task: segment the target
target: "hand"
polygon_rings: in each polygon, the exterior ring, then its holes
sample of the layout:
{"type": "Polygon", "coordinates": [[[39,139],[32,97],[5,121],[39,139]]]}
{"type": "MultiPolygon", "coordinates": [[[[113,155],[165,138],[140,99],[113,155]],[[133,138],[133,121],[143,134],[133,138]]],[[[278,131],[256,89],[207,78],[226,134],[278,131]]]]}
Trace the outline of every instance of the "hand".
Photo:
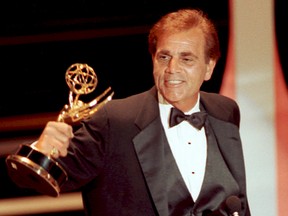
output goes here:
{"type": "Polygon", "coordinates": [[[35,143],[34,147],[44,154],[57,158],[60,156],[65,157],[67,154],[67,150],[69,146],[69,141],[73,136],[73,130],[71,125],[61,122],[51,121],[46,124],[46,125],[37,143],[35,143]],[[50,153],[54,152],[54,154],[53,155],[50,153]]]}

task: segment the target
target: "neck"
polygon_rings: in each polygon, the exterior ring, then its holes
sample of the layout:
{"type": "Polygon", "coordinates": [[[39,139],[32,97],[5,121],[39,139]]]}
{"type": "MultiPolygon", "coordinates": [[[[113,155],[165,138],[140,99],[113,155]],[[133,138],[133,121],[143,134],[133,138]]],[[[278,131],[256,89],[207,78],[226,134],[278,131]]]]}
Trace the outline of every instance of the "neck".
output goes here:
{"type": "Polygon", "coordinates": [[[194,108],[197,103],[197,100],[192,103],[186,104],[188,103],[175,102],[177,103],[171,103],[171,105],[172,105],[178,109],[185,113],[185,112],[189,112],[190,110],[194,108]]]}
{"type": "Polygon", "coordinates": [[[199,103],[200,95],[198,94],[190,100],[188,101],[169,101],[164,98],[160,93],[158,93],[159,103],[164,104],[169,104],[185,113],[185,112],[189,112],[191,110],[196,106],[200,107],[199,106],[199,103]]]}

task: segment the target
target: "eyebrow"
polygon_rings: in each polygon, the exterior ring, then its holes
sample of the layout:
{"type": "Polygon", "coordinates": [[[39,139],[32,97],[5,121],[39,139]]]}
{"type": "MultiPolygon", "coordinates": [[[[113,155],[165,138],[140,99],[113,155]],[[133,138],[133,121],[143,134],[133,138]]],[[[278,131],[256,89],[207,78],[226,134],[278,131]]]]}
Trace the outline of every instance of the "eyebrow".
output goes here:
{"type": "Polygon", "coordinates": [[[196,59],[198,59],[198,56],[197,56],[191,52],[181,52],[180,54],[182,57],[191,56],[196,59]]]}
{"type": "Polygon", "coordinates": [[[166,50],[162,50],[157,53],[162,54],[166,54],[166,55],[170,54],[170,51],[166,50]]]}
{"type": "MultiPolygon", "coordinates": [[[[187,52],[181,52],[180,55],[182,57],[192,56],[193,58],[198,59],[199,59],[199,57],[191,52],[189,51],[185,51],[187,52]]],[[[168,50],[162,50],[157,54],[171,55],[171,52],[168,50]]]]}

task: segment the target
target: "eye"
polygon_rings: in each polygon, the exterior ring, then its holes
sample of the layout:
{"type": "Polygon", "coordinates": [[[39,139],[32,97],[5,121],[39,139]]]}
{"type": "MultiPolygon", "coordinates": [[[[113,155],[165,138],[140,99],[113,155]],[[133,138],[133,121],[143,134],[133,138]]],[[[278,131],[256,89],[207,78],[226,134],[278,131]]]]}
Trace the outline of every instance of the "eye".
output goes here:
{"type": "Polygon", "coordinates": [[[171,57],[169,55],[163,54],[158,54],[157,59],[160,61],[169,61],[171,57]]]}
{"type": "Polygon", "coordinates": [[[189,65],[193,64],[194,60],[193,58],[189,57],[184,57],[180,59],[182,60],[181,61],[186,64],[189,65]]]}

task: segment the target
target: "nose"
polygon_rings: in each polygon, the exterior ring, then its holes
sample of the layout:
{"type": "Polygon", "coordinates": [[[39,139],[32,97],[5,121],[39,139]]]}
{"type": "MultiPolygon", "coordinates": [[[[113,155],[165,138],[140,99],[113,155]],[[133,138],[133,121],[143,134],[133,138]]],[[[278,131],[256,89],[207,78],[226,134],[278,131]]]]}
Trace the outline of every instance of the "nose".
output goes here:
{"type": "Polygon", "coordinates": [[[167,66],[167,72],[172,73],[177,73],[179,70],[180,69],[179,64],[176,58],[171,58],[167,66]]]}

